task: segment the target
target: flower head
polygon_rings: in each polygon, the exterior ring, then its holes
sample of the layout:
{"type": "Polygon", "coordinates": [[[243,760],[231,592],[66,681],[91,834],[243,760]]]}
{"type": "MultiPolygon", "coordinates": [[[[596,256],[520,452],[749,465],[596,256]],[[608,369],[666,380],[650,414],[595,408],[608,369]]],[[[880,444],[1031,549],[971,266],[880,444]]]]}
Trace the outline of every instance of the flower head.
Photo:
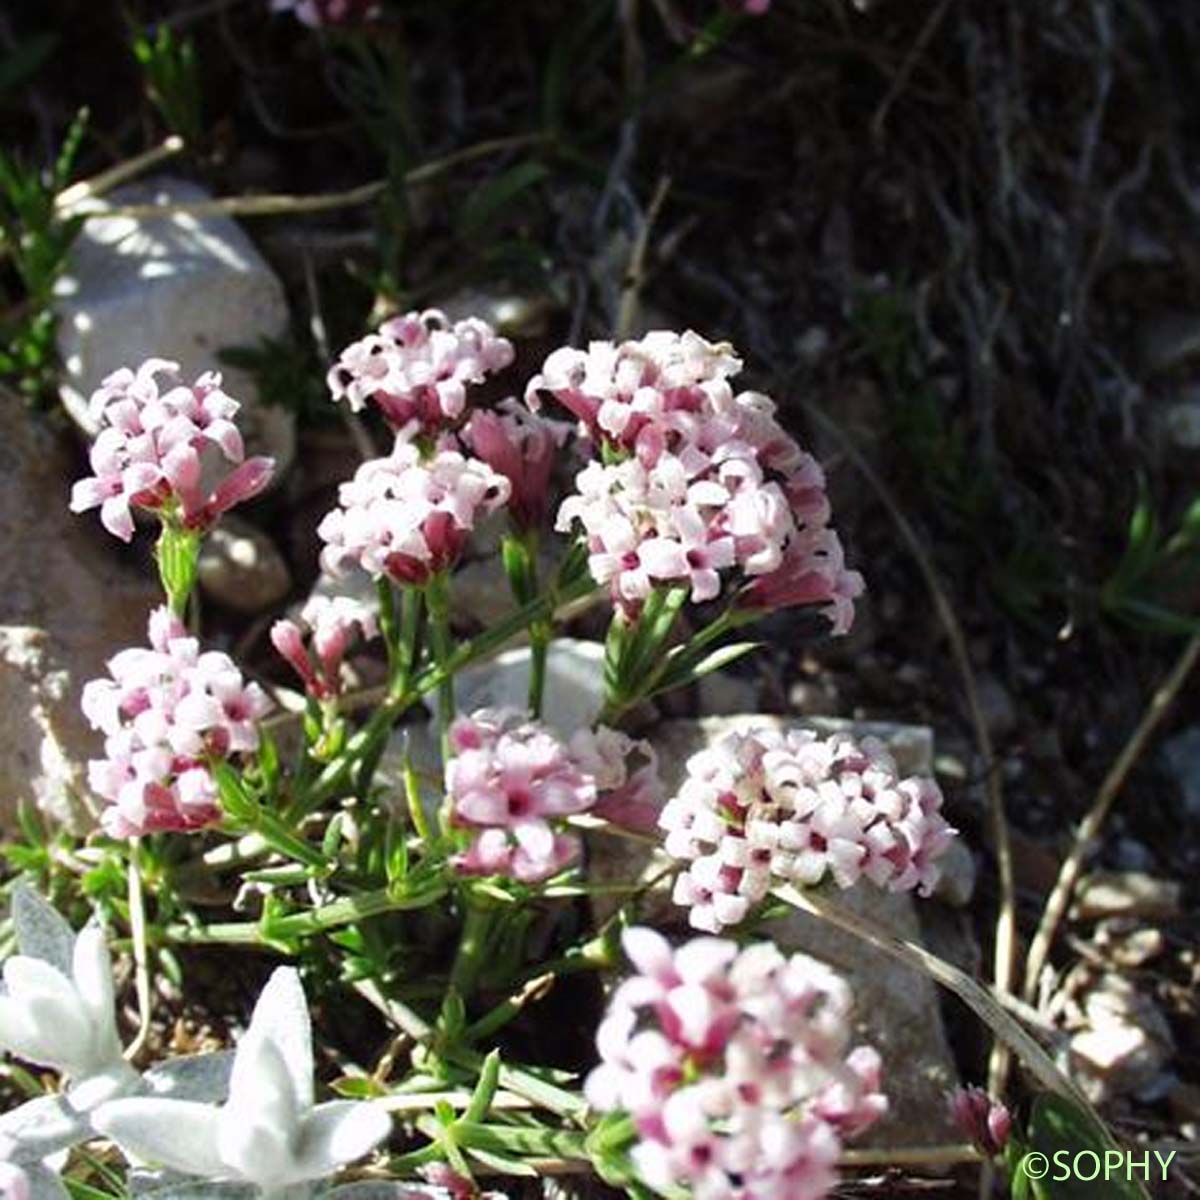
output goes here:
{"type": "Polygon", "coordinates": [[[88,762],[89,784],[109,805],[100,820],[112,836],[127,837],[157,831],[190,831],[209,825],[220,817],[219,798],[210,767],[211,761],[258,749],[257,721],[270,709],[270,702],[256,683],[247,684],[229,656],[220,651],[203,651],[168,608],[160,606],[149,619],[149,647],[125,649],[108,662],[110,677],[85,684],[81,705],[88,722],[106,735],[105,758],[88,762]]]}
{"type": "Polygon", "coordinates": [[[596,1036],[601,1063],[588,1077],[584,1090],[593,1108],[628,1112],[639,1136],[630,1156],[645,1182],[658,1189],[683,1188],[710,1200],[756,1200],[769,1197],[816,1200],[832,1188],[842,1140],[865,1129],[887,1109],[879,1090],[880,1058],[869,1046],[849,1050],[850,994],[844,982],[824,965],[799,953],[788,958],[766,942],[740,950],[734,942],[700,937],[675,950],[650,928],[630,928],[623,944],[638,973],[619,986],[596,1036]]]}
{"type": "Polygon", "coordinates": [[[426,461],[416,443],[399,438],[390,456],[363,463],[352,480],[340,485],[339,506],[324,517],[316,532],[327,545],[320,556],[323,568],[339,575],[347,563],[358,565],[375,578],[385,575],[400,583],[418,585],[456,564],[479,517],[503,505],[511,491],[508,481],[484,463],[447,448],[439,449],[426,461]]]}
{"type": "Polygon", "coordinates": [[[729,582],[742,589],[743,607],[757,608],[795,603],[822,604],[839,634],[849,628],[862,578],[845,569],[838,535],[830,528],[824,477],[819,465],[777,424],[774,402],[758,392],[734,392],[730,380],[742,367],[729,346],[709,344],[697,335],[658,332],[634,343],[593,343],[586,352],[564,349],[552,354],[526,394],[532,404],[546,390],[577,415],[585,431],[605,446],[605,459],[590,463],[576,478],[576,490],[560,507],[555,525],[561,532],[579,526],[587,543],[592,577],[610,586],[615,604],[633,616],[654,587],[665,585],[686,587],[693,603],[716,599],[729,582]]]}
{"type": "Polygon", "coordinates": [[[89,402],[90,415],[102,426],[89,455],[94,475],[74,483],[69,507],[76,513],[99,507],[104,527],[126,542],[133,536],[132,507],[155,512],[164,520],[195,529],[208,529],[226,510],[258,494],[268,483],[275,463],[267,457],[243,461],[243,440],[232,419],[241,405],[222,391],[220,374],[204,373],[191,385],[162,386],[159,376],[178,376],[178,365],[165,360],[149,359],[135,371],[123,368],[108,376],[89,402]],[[237,465],[209,492],[205,479],[212,462],[222,459],[237,465]]]}
{"type": "Polygon", "coordinates": [[[421,434],[435,434],[459,425],[467,408],[467,389],[509,365],[514,357],[511,344],[480,319],[472,318],[451,322],[441,311],[410,312],[385,322],[377,331],[346,348],[329,372],[328,383],[334,400],[346,399],[354,411],[359,411],[368,403],[373,403],[397,432],[415,423],[421,434]]]}
{"type": "Polygon", "coordinates": [[[539,882],[559,872],[578,856],[579,840],[567,831],[567,819],[585,812],[631,829],[649,829],[657,813],[661,795],[654,755],[650,747],[607,728],[579,733],[566,745],[546,727],[514,709],[482,709],[453,723],[450,731],[451,757],[445,773],[453,824],[472,831],[472,843],[455,859],[458,869],[466,874],[505,875],[526,882],[539,882]],[[635,771],[629,771],[627,759],[639,751],[647,761],[635,771]]]}
{"type": "Polygon", "coordinates": [[[505,874],[529,883],[547,878],[565,867],[578,854],[578,840],[560,831],[563,818],[590,810],[597,798],[596,781],[579,767],[563,744],[545,727],[527,720],[514,709],[480,711],[456,721],[449,732],[454,755],[446,766],[446,783],[454,824],[476,831],[471,847],[458,859],[458,869],[471,874],[505,874]]]}
{"type": "Polygon", "coordinates": [[[115,1100],[100,1106],[94,1116],[94,1126],[129,1153],[186,1174],[256,1185],[266,1191],[324,1179],[340,1167],[365,1155],[388,1135],[391,1119],[384,1108],[371,1102],[337,1101],[314,1105],[311,1033],[305,997],[295,969],[277,968],[261,994],[244,1037],[238,1045],[230,1078],[228,1098],[222,1107],[154,1096],[115,1100]]]}
{"type": "Polygon", "coordinates": [[[941,815],[942,794],[933,780],[922,777],[899,778],[893,759],[875,738],[857,742],[842,733],[823,738],[808,730],[758,731],[732,734],[688,760],[685,783],[663,809],[659,824],[666,831],[665,852],[689,866],[676,880],[674,900],[688,909],[692,926],[712,932],[740,922],[775,884],[815,885],[829,875],[844,889],[864,878],[889,891],[931,892],[940,872],[936,861],[955,833],[941,815]]]}

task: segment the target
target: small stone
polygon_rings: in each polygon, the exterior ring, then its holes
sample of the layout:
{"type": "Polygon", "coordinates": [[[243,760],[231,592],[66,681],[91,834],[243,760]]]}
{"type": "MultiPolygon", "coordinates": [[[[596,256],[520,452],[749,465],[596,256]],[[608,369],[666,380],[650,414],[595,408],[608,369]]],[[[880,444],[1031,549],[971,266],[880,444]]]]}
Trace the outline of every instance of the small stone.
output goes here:
{"type": "Polygon", "coordinates": [[[1093,936],[1093,942],[1097,949],[1118,966],[1131,969],[1139,968],[1163,953],[1166,945],[1164,935],[1158,929],[1139,926],[1127,918],[1115,918],[1100,922],[1093,936]]]}
{"type": "Polygon", "coordinates": [[[1200,818],[1200,726],[1192,726],[1176,734],[1163,744],[1162,753],[1177,786],[1184,811],[1189,818],[1200,818]]]}
{"type": "Polygon", "coordinates": [[[1072,1036],[1070,1044],[1073,1065],[1086,1091],[1098,1102],[1119,1094],[1139,1091],[1156,1083],[1173,1055],[1174,1042],[1168,1022],[1154,1003],[1126,980],[1107,974],[1082,1002],[1087,1027],[1072,1036]]]}
{"type": "Polygon", "coordinates": [[[1179,914],[1182,896],[1182,884],[1161,879],[1139,872],[1121,872],[1095,872],[1081,883],[1077,900],[1069,913],[1074,920],[1087,921],[1116,916],[1134,916],[1146,919],[1169,919],[1179,914]]]}
{"type": "Polygon", "coordinates": [[[292,588],[292,582],[287,565],[269,537],[250,523],[235,516],[226,516],[206,537],[201,549],[197,565],[197,576],[201,587],[214,600],[238,612],[256,614],[270,608],[282,600],[292,588]]]}
{"type": "MultiPolygon", "coordinates": [[[[88,219],[72,248],[69,267],[57,283],[58,347],[66,371],[60,391],[65,408],[90,437],[98,431],[87,410],[87,399],[109,373],[124,365],[134,368],[151,356],[179,362],[183,378],[189,382],[204,371],[221,370],[226,391],[244,405],[237,419],[250,454],[267,454],[276,460],[275,482],[279,481],[295,457],[295,417],[290,411],[260,404],[252,376],[217,361],[222,348],[256,345],[262,338],[281,338],[290,322],[282,285],[242,230],[231,219],[180,214],[167,217],[88,219]]],[[[212,198],[202,188],[177,179],[162,177],[115,190],[104,200],[88,201],[89,208],[102,210],[116,205],[189,203],[212,198]]]]}

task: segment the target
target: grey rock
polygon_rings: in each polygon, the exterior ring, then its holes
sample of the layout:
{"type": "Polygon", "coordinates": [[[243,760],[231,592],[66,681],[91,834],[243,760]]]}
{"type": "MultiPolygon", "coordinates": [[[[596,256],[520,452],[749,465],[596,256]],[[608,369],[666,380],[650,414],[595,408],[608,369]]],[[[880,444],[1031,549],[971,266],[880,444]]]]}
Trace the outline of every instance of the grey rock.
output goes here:
{"type": "MultiPolygon", "coordinates": [[[[562,737],[569,738],[575,731],[593,724],[603,704],[602,671],[604,648],[601,643],[560,637],[551,643],[548,654],[542,720],[562,737]]],[[[527,646],[502,652],[493,659],[469,667],[455,676],[456,702],[460,713],[486,707],[505,707],[526,708],[530,673],[530,651],[527,646]]]]}
{"type": "MultiPolygon", "coordinates": [[[[279,338],[288,328],[288,311],[282,285],[242,230],[229,218],[180,215],[158,218],[90,218],[73,246],[69,267],[56,286],[59,351],[66,370],[60,391],[65,407],[85,432],[94,436],[96,429],[87,412],[87,399],[107,374],[122,366],[135,367],[151,356],[177,361],[188,381],[206,370],[221,369],[226,391],[244,405],[238,419],[249,453],[274,456],[278,481],[295,457],[295,418],[291,412],[260,404],[251,378],[239,370],[220,366],[216,356],[223,348],[255,344],[263,337],[279,338]]],[[[189,203],[211,198],[202,188],[177,179],[162,177],[116,189],[105,201],[89,201],[89,207],[102,210],[116,205],[189,203]]]]}
{"type": "MultiPolygon", "coordinates": [[[[796,911],[764,927],[784,950],[799,950],[829,962],[850,980],[856,999],[856,1035],[877,1047],[884,1059],[884,1076],[892,1107],[887,1117],[861,1142],[877,1146],[958,1144],[962,1137],[949,1118],[944,1096],[958,1081],[941,1017],[936,989],[931,981],[814,917],[796,911]]],[[[932,760],[932,734],[929,728],[820,718],[805,720],[743,715],[730,717],[662,722],[650,735],[659,753],[664,782],[670,795],[682,779],[687,757],[731,731],[759,727],[813,727],[825,733],[840,731],[883,738],[904,773],[929,773],[932,760]]],[[[608,885],[649,880],[669,864],[660,852],[648,850],[643,844],[598,831],[589,836],[588,878],[593,882],[608,885]]],[[[865,885],[838,894],[841,905],[904,938],[921,941],[917,905],[910,896],[890,894],[865,885]]],[[[638,920],[685,935],[684,913],[670,902],[669,890],[659,886],[643,897],[638,920]]],[[[599,919],[612,913],[616,903],[596,895],[592,905],[599,919]]]]}
{"type": "Polygon", "coordinates": [[[212,599],[239,612],[253,614],[264,611],[281,601],[291,589],[292,581],[286,562],[269,537],[250,523],[235,516],[226,516],[207,536],[199,554],[197,576],[201,587],[212,599]]]}
{"type": "Polygon", "coordinates": [[[760,689],[756,680],[721,670],[702,677],[698,684],[699,709],[703,716],[730,715],[754,710],[760,702],[760,689]]]}
{"type": "Polygon", "coordinates": [[[973,897],[977,880],[978,870],[974,854],[961,838],[956,838],[949,845],[939,861],[941,866],[941,875],[934,891],[934,897],[955,908],[966,908],[973,897]]]}
{"type": "Polygon", "coordinates": [[[1187,815],[1192,818],[1200,817],[1200,726],[1192,726],[1175,735],[1163,744],[1162,753],[1178,787],[1182,804],[1187,815]]]}
{"type": "Polygon", "coordinates": [[[10,392],[0,391],[0,557],[6,582],[0,601],[0,827],[11,828],[17,801],[30,801],[51,817],[80,827],[90,824],[83,764],[101,752],[103,739],[86,724],[78,707],[82,683],[105,674],[105,661],[122,648],[145,643],[148,611],[161,600],[149,562],[141,575],[122,566],[116,559],[117,544],[101,527],[94,513],[75,516],[66,509],[73,469],[71,459],[55,437],[10,392]]]}

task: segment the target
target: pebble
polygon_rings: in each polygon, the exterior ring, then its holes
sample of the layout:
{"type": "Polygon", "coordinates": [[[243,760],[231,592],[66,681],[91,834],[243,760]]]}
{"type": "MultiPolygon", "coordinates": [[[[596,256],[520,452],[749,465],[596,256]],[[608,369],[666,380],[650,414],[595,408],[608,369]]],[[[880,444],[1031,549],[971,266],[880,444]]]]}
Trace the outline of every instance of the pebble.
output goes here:
{"type": "Polygon", "coordinates": [[[263,612],[281,601],[292,588],[292,580],[286,563],[269,536],[244,519],[226,515],[204,540],[197,563],[197,576],[201,587],[210,598],[237,612],[251,614],[263,612]]]}

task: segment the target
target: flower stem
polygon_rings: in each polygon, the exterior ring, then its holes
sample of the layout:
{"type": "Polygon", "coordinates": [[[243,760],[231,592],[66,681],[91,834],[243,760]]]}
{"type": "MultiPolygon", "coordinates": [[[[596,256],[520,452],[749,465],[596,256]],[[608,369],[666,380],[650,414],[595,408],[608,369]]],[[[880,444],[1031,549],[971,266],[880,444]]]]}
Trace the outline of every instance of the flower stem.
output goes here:
{"type": "Polygon", "coordinates": [[[473,900],[470,892],[466,892],[464,899],[465,912],[464,923],[454,963],[451,971],[450,985],[465,999],[475,990],[479,976],[484,965],[493,922],[493,910],[473,900]]]}
{"type": "Polygon", "coordinates": [[[407,805],[412,823],[424,846],[428,847],[432,841],[432,834],[421,798],[417,773],[412,764],[411,757],[407,752],[404,757],[402,771],[407,805]]]}
{"type": "Polygon", "coordinates": [[[437,686],[438,698],[438,722],[443,764],[449,761],[450,754],[449,729],[455,714],[455,706],[451,663],[452,653],[452,640],[449,621],[449,606],[447,578],[443,571],[431,577],[425,588],[426,602],[429,610],[431,638],[434,661],[439,673],[437,686]]]}

